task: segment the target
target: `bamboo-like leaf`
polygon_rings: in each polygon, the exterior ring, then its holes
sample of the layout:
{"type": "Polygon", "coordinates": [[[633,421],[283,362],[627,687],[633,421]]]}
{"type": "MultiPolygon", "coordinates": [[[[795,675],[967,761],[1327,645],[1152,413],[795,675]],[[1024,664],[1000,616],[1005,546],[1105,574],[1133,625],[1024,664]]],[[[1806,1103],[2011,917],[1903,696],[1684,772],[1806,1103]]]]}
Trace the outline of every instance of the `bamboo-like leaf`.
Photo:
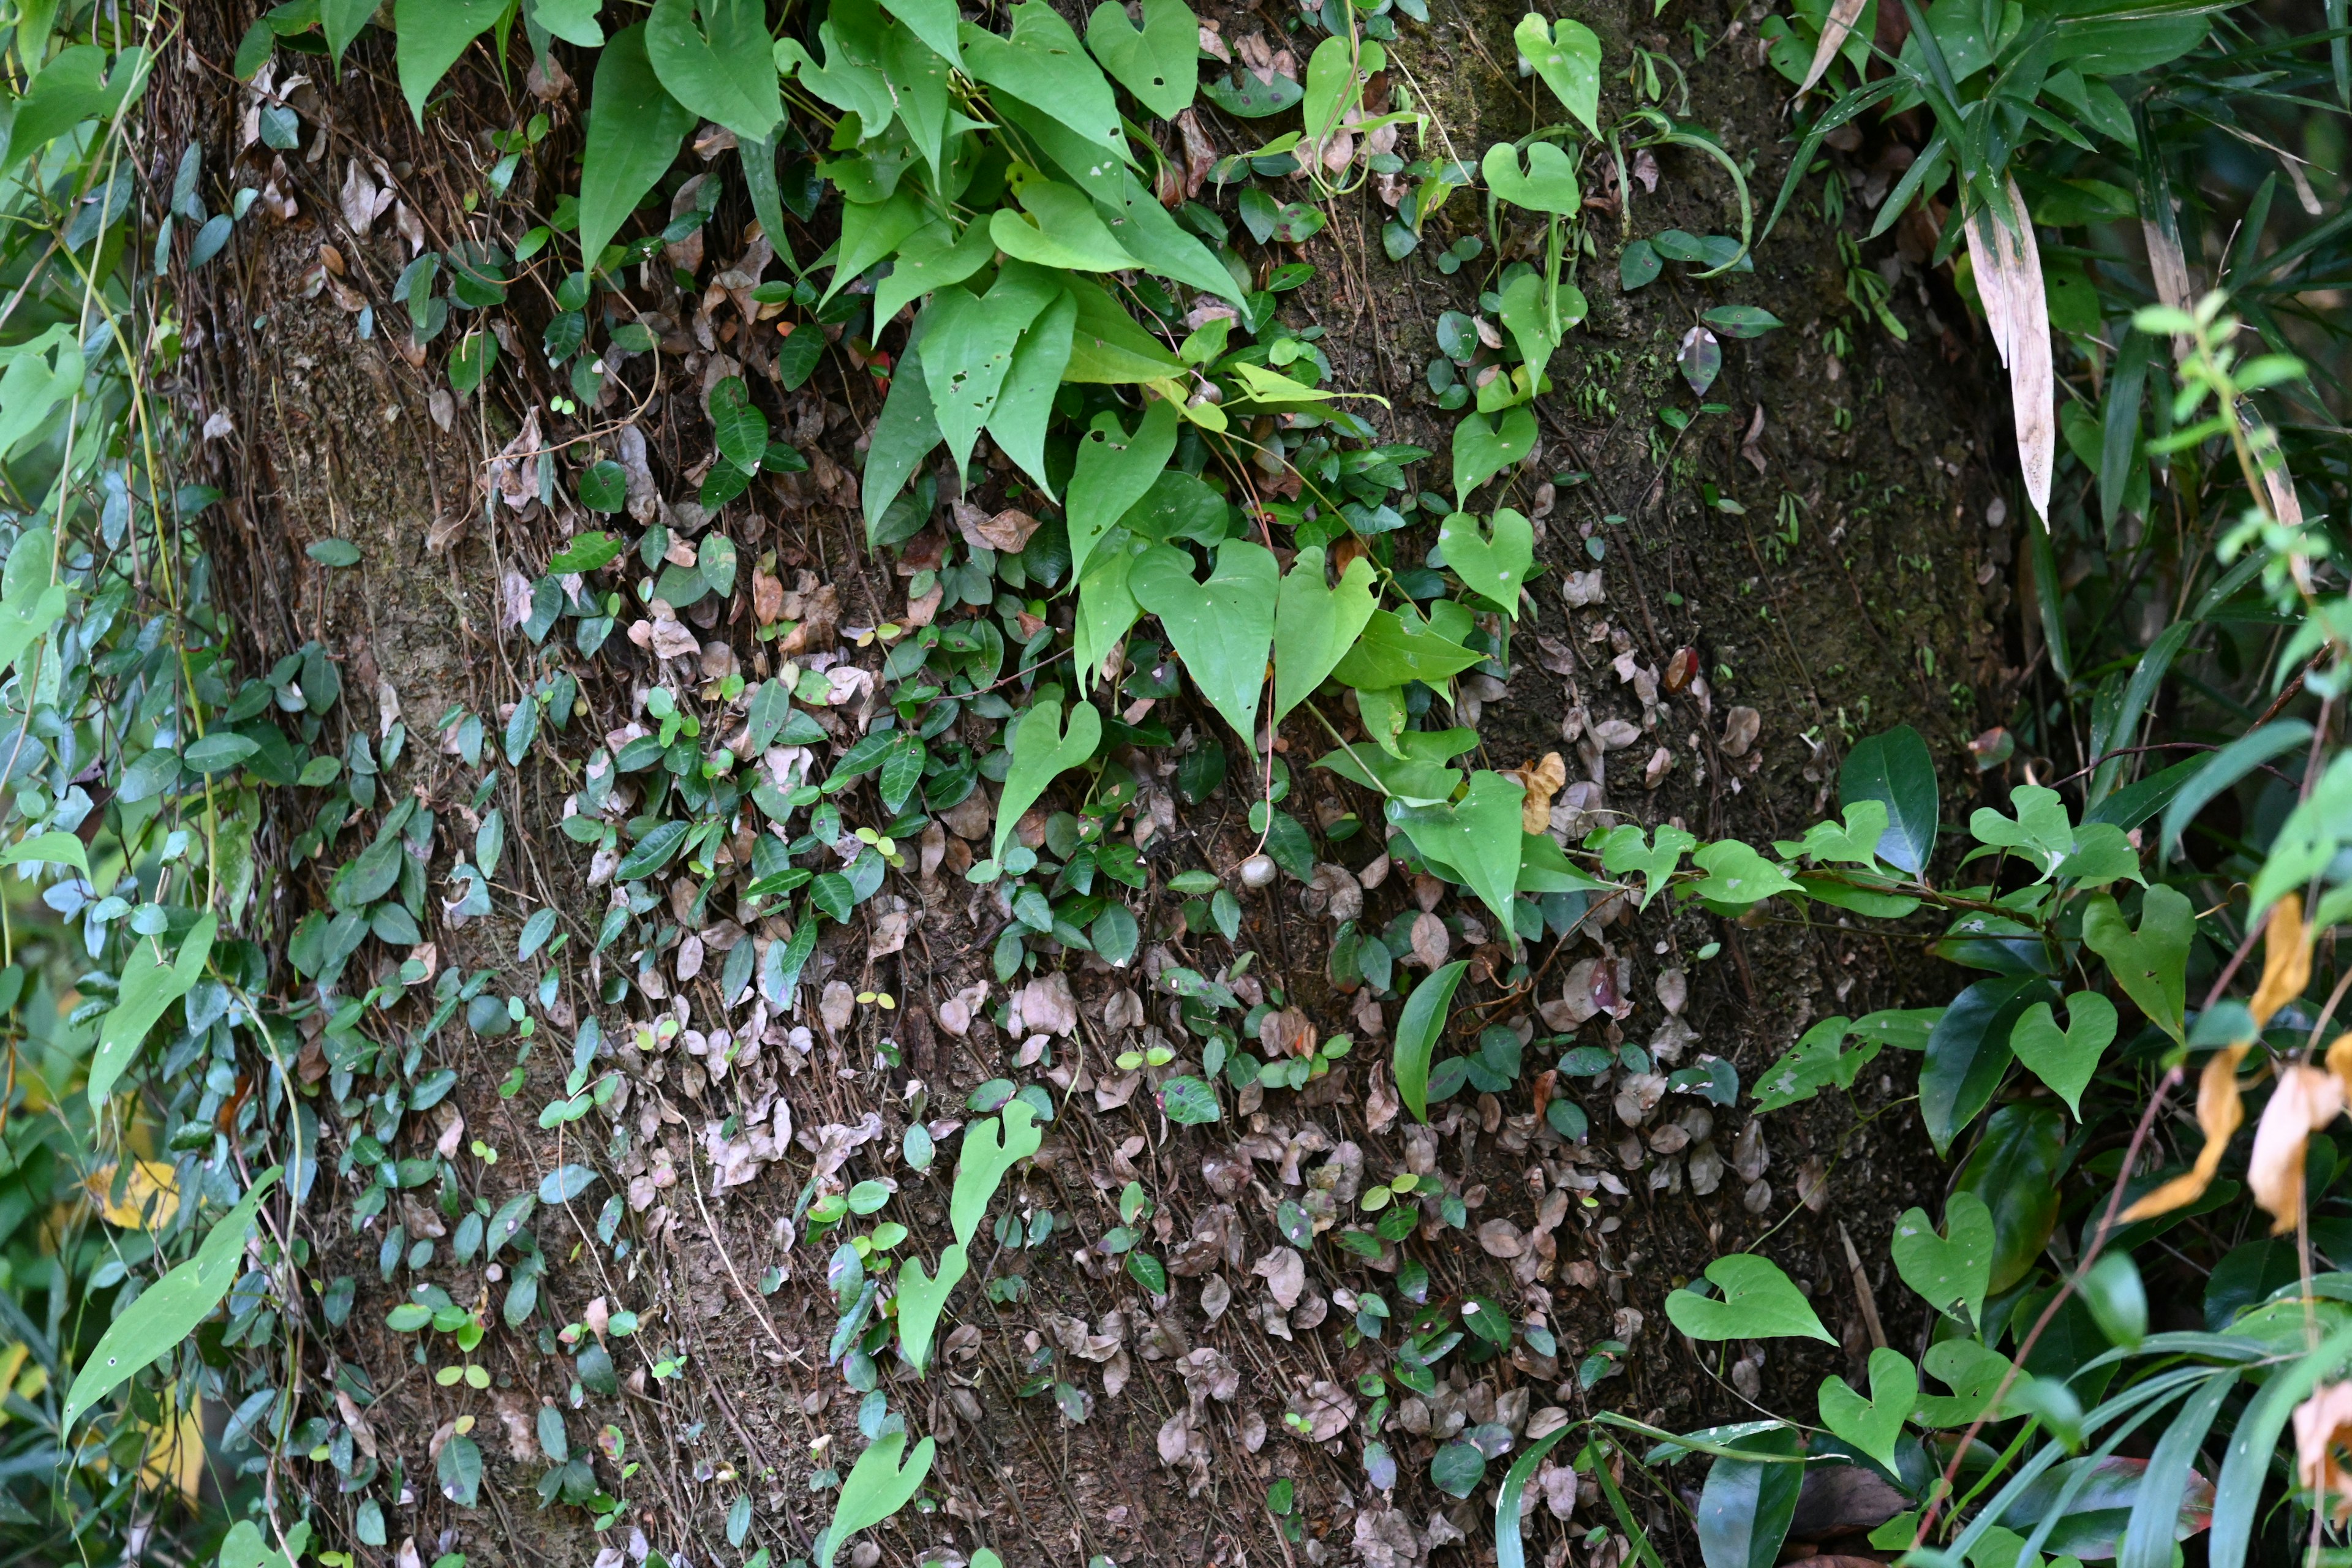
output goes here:
{"type": "Polygon", "coordinates": [[[2012,176],[2004,180],[2004,213],[1979,204],[1965,221],[1968,246],[1989,328],[2011,378],[2015,434],[2027,492],[2038,517],[2047,519],[2055,454],[2054,377],[2045,290],[2038,247],[2022,197],[2012,176]]]}

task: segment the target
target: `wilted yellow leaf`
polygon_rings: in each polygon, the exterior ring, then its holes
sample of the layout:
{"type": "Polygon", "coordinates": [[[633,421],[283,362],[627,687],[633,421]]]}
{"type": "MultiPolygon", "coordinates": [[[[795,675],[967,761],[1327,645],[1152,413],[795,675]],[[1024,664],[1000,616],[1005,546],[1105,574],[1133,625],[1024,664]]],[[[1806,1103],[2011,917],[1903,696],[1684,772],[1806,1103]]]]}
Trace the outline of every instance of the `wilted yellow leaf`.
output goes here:
{"type": "Polygon", "coordinates": [[[118,1165],[111,1162],[92,1169],[85,1183],[88,1192],[108,1223],[124,1229],[160,1228],[169,1224],[176,1213],[179,1201],[174,1167],[162,1162],[142,1159],[135,1161],[122,1184],[120,1202],[114,1197],[118,1165]]]}
{"type": "Polygon", "coordinates": [[[2300,893],[2291,892],[2281,898],[2269,913],[2265,935],[2265,969],[2250,1007],[2258,1030],[2284,1005],[2300,996],[2309,982],[2312,963],[2310,944],[2306,942],[2300,893]]]}
{"type": "Polygon", "coordinates": [[[2201,1077],[2196,1113],[2206,1141],[2191,1171],[2156,1188],[2126,1209],[2119,1218],[2126,1224],[2168,1213],[2201,1196],[2215,1173],[2230,1139],[2242,1121],[2242,1109],[2235,1078],[2236,1067],[2250,1047],[2242,1043],[2221,1049],[2208,1061],[2201,1077]]]}
{"type": "Polygon", "coordinates": [[[2249,1163],[2248,1184],[2256,1201],[2274,1217],[2273,1236],[2296,1230],[2304,1197],[2305,1156],[2310,1134],[2328,1125],[2344,1107],[2343,1084],[2331,1073],[2310,1066],[2296,1064],[2284,1067],[2257,1129],[2249,1163]]]}

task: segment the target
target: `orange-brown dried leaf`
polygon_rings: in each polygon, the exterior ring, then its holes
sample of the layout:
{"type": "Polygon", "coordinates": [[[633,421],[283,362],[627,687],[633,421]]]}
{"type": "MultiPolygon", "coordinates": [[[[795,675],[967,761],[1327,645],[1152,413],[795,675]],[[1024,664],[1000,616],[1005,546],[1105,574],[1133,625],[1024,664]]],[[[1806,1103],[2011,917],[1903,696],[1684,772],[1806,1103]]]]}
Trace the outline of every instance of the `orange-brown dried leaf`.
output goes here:
{"type": "Polygon", "coordinates": [[[2196,1114],[2206,1141],[2191,1171],[2161,1184],[2124,1211],[2121,1219],[2125,1224],[2165,1214],[2200,1198],[2214,1176],[2229,1141],[2244,1118],[2235,1076],[2237,1066],[2250,1047],[2241,1044],[2221,1048],[2209,1060],[2200,1078],[2196,1114]]]}
{"type": "Polygon", "coordinates": [[[2344,1108],[2344,1087],[2335,1075],[2317,1068],[2295,1063],[2284,1068],[2259,1124],[2249,1159],[2248,1185],[2256,1201],[2273,1216],[2273,1236],[2295,1231],[2301,1215],[2305,1185],[2305,1159],[2310,1135],[2326,1126],[2344,1108]]]}
{"type": "Polygon", "coordinates": [[[2292,891],[2279,900],[2270,912],[2265,931],[2265,968],[2250,1008],[2258,1030],[2283,1006],[2301,995],[2309,983],[2312,959],[2305,928],[2301,895],[2292,891]]]}

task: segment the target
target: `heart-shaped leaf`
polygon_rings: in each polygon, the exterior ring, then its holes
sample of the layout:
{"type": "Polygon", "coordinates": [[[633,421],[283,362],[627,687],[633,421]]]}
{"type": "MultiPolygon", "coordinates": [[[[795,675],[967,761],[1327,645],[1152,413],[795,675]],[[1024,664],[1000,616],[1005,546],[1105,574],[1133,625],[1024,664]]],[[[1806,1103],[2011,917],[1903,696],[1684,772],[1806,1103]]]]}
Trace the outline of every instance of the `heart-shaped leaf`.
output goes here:
{"type": "Polygon", "coordinates": [[[997,248],[1016,258],[1043,267],[1088,272],[1118,271],[1139,267],[1139,260],[1120,246],[1082,191],[1039,177],[1023,184],[1017,195],[1027,219],[1007,208],[999,208],[991,219],[990,235],[997,248]]]}
{"type": "Polygon", "coordinates": [[[1137,30],[1118,0],[1107,0],[1091,13],[1087,32],[1087,46],[1109,75],[1158,117],[1171,120],[1190,105],[1196,90],[1200,36],[1198,17],[1181,0],[1143,0],[1143,28],[1137,30]]]}
{"type": "Polygon", "coordinates": [[[1465,511],[1449,514],[1440,525],[1439,541],[1445,563],[1475,594],[1499,606],[1514,620],[1518,616],[1521,586],[1534,564],[1534,531],[1529,521],[1515,510],[1505,508],[1495,512],[1490,530],[1482,530],[1477,518],[1465,511]]]}
{"type": "Polygon", "coordinates": [[[1066,524],[1073,578],[1082,577],[1097,542],[1150,491],[1173,453],[1180,419],[1175,404],[1155,399],[1131,435],[1122,426],[1117,414],[1097,414],[1088,432],[1080,438],[1067,492],[1066,524]]]}
{"type": "Polygon", "coordinates": [[[1543,276],[1531,269],[1518,271],[1503,286],[1500,316],[1526,363],[1529,385],[1537,385],[1552,353],[1558,349],[1567,329],[1583,321],[1589,309],[1582,293],[1571,285],[1561,285],[1556,296],[1551,295],[1543,276]]]}
{"type": "Polygon", "coordinates": [[[1215,571],[1205,583],[1193,580],[1192,557],[1181,548],[1158,545],[1137,559],[1129,571],[1129,590],[1140,608],[1158,616],[1195,685],[1251,748],[1256,745],[1255,722],[1263,690],[1278,595],[1279,567],[1270,550],[1247,540],[1228,540],[1219,547],[1215,571]]]}
{"type": "Polygon", "coordinates": [[[2017,1058],[2065,1102],[2079,1122],[2079,1096],[2095,1072],[2101,1054],[2116,1036],[2117,1014],[2112,1002],[2097,993],[2076,993],[2066,997],[2068,1026],[2062,1031],[2048,1003],[2037,1003],[2022,1015],[2011,1030],[2011,1046],[2017,1058]]]}
{"type": "Polygon", "coordinates": [[[1580,22],[1562,18],[1547,29],[1543,17],[1530,13],[1519,22],[1513,36],[1519,51],[1562,104],[1593,136],[1598,136],[1597,121],[1601,49],[1595,33],[1580,22]]]}
{"type": "Polygon", "coordinates": [[[920,1374],[926,1370],[933,1334],[950,1293],[965,1276],[968,1266],[965,1245],[957,1242],[943,1250],[936,1278],[927,1274],[919,1259],[909,1258],[900,1270],[897,1288],[898,1321],[901,1354],[920,1374]]]}
{"type": "Polygon", "coordinates": [[[935,291],[929,310],[922,311],[922,379],[931,393],[931,412],[960,468],[971,458],[971,447],[995,407],[1022,332],[1061,291],[1061,280],[1034,266],[1003,266],[983,297],[959,287],[935,291]]]}
{"type": "Polygon", "coordinates": [[[1538,432],[1537,418],[1531,410],[1522,405],[1505,411],[1497,424],[1476,413],[1466,415],[1455,426],[1453,443],[1453,475],[1457,506],[1466,505],[1468,496],[1490,479],[1527,456],[1534,445],[1538,432]]]}
{"type": "Polygon", "coordinates": [[[1754,1254],[1731,1254],[1716,1259],[1705,1270],[1705,1278],[1724,1292],[1721,1298],[1704,1296],[1686,1287],[1674,1291],[1665,1297],[1666,1315],[1677,1329],[1693,1339],[1711,1342],[1778,1337],[1807,1337],[1836,1344],[1801,1292],[1776,1263],[1754,1254]]]}
{"type": "Polygon", "coordinates": [[[1891,1470],[1895,1468],[1895,1445],[1918,1396],[1917,1373],[1910,1360],[1900,1352],[1883,1347],[1874,1351],[1869,1360],[1870,1398],[1865,1400],[1840,1376],[1831,1375],[1818,1389],[1817,1401],[1822,1420],[1830,1431],[1891,1470]]]}
{"type": "Polygon", "coordinates": [[[1522,169],[1519,150],[1510,143],[1498,143],[1487,149],[1480,168],[1490,192],[1501,200],[1528,210],[1570,216],[1581,209],[1581,199],[1573,163],[1560,147],[1549,142],[1537,142],[1526,148],[1527,166],[1522,169]]]}
{"type": "Polygon", "coordinates": [[[784,117],[763,0],[656,0],[646,23],[646,42],[648,58],[664,88],[687,109],[733,132],[740,140],[765,142],[784,117]]]}
{"type": "Polygon", "coordinates": [[[1994,1225],[1990,1208],[1975,1194],[1964,1191],[1954,1193],[1947,1204],[1946,1232],[1939,1236],[1923,1208],[1913,1207],[1899,1217],[1891,1242],[1892,1259],[1904,1282],[1939,1310],[1963,1320],[1971,1329],[1980,1324],[1984,1300],[1989,1289],[1995,1242],[1994,1225]]]}
{"type": "Polygon", "coordinates": [[[1276,691],[1272,722],[1276,724],[1318,687],[1354,644],[1376,608],[1370,562],[1361,555],[1349,562],[1336,588],[1326,585],[1326,554],[1319,545],[1300,549],[1292,568],[1280,583],[1275,611],[1273,638],[1276,691]]]}
{"type": "Polygon", "coordinates": [[[2132,931],[2111,895],[2095,894],[2084,909],[2083,930],[2084,943],[2106,962],[2116,981],[2147,1017],[2177,1040],[2184,1040],[2185,963],[2195,931],[2195,912],[2187,896],[2166,885],[2151,887],[2144,897],[2139,930],[2132,931]]]}
{"type": "Polygon", "coordinates": [[[1201,90],[1220,108],[1240,118],[1255,119],[1275,115],[1298,103],[1304,95],[1304,88],[1295,78],[1276,73],[1267,81],[1262,81],[1253,70],[1244,68],[1234,72],[1230,79],[1213,79],[1201,90]]]}
{"type": "Polygon", "coordinates": [[[863,1451],[842,1487],[834,1519],[820,1539],[816,1553],[817,1568],[830,1568],[842,1544],[856,1531],[891,1518],[916,1494],[929,1472],[935,1450],[935,1440],[928,1436],[917,1444],[902,1468],[900,1458],[906,1453],[907,1435],[901,1428],[888,1433],[863,1451]]]}
{"type": "Polygon", "coordinates": [[[1063,731],[1061,702],[1050,697],[1036,701],[1017,719],[1007,740],[1012,758],[1000,797],[992,854],[999,858],[1021,816],[1059,773],[1089,761],[1100,742],[1102,728],[1099,713],[1083,700],[1071,709],[1066,734],[1063,731]]]}
{"type": "Polygon", "coordinates": [[[1525,790],[1519,784],[1496,772],[1474,772],[1467,792],[1461,801],[1418,808],[1391,798],[1386,809],[1391,822],[1403,828],[1416,848],[1436,870],[1472,888],[1508,931],[1512,924],[1512,909],[1524,847],[1521,821],[1525,790]]]}
{"type": "Polygon", "coordinates": [[[1034,1109],[1025,1100],[1015,1098],[1003,1102],[1002,1118],[991,1117],[968,1126],[964,1134],[950,1198],[950,1223],[959,1245],[968,1246],[1004,1176],[1014,1163],[1035,1153],[1042,1145],[1043,1132],[1034,1123],[1034,1109]]]}

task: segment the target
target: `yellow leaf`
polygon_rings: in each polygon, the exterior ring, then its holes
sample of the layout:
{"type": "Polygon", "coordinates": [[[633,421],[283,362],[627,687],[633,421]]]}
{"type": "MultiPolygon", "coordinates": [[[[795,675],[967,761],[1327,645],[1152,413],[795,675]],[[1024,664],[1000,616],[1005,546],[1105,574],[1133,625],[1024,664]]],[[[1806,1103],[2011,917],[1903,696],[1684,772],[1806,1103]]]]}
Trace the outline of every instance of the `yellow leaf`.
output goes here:
{"type": "Polygon", "coordinates": [[[2267,921],[2264,973],[2250,1007],[2258,1031],[2280,1007],[2300,996],[2310,980],[2311,951],[2306,940],[2300,893],[2289,892],[2273,904],[2267,921]]]}
{"type": "Polygon", "coordinates": [[[2243,1114],[2235,1076],[2236,1067],[2250,1047],[2242,1043],[2219,1049],[2202,1070],[2196,1113],[2206,1142],[2191,1171],[2156,1188],[2126,1209],[2119,1218],[2126,1224],[2161,1215],[2197,1200],[2210,1184],[2231,1135],[2242,1123],[2243,1114]]]}
{"type": "Polygon", "coordinates": [[[92,1169],[85,1182],[91,1199],[108,1223],[123,1229],[159,1229],[169,1224],[176,1214],[179,1201],[174,1167],[162,1162],[142,1159],[135,1161],[123,1183],[120,1201],[113,1197],[118,1166],[113,1161],[92,1169]]]}
{"type": "Polygon", "coordinates": [[[188,1501],[195,1502],[204,1472],[205,1451],[203,1425],[196,1408],[181,1411],[170,1409],[176,1401],[166,1398],[167,1415],[158,1423],[140,1423],[140,1429],[146,1437],[140,1474],[148,1486],[173,1486],[188,1501]]]}
{"type": "Polygon", "coordinates": [[[2304,1197],[2305,1156],[2310,1134],[2326,1126],[2344,1107],[2344,1085],[2331,1073],[2305,1064],[2284,1066],[2258,1127],[2249,1162],[2248,1184],[2254,1198],[2274,1217],[2273,1236],[2296,1230],[2304,1197]]]}

